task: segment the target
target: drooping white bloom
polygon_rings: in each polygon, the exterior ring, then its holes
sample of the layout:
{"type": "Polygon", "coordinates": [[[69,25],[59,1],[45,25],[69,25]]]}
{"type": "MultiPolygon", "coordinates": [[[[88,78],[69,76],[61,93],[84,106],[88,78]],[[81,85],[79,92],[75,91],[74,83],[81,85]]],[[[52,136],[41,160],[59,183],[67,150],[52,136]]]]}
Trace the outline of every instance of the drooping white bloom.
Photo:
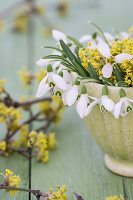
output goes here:
{"type": "Polygon", "coordinates": [[[81,95],[77,103],[76,108],[76,109],[78,113],[81,118],[82,119],[87,116],[86,112],[88,104],[90,103],[89,99],[87,94],[81,94],[81,95]]]}
{"type": "MultiPolygon", "coordinates": [[[[110,33],[106,32],[103,33],[105,37],[109,44],[114,40],[114,38],[110,33]]],[[[102,39],[99,35],[97,38],[98,43],[99,41],[103,41],[103,37],[102,39]]]]}
{"type": "Polygon", "coordinates": [[[73,85],[71,89],[66,93],[66,103],[68,106],[72,106],[76,101],[79,94],[79,86],[77,85],[73,85]]]}
{"type": "Polygon", "coordinates": [[[85,116],[86,118],[86,113],[87,107],[90,102],[89,98],[88,97],[87,91],[85,86],[83,85],[81,88],[81,94],[79,99],[78,100],[76,107],[76,109],[78,113],[82,120],[85,116]]]}
{"type": "MultiPolygon", "coordinates": [[[[50,59],[44,59],[42,58],[38,60],[36,64],[39,66],[42,66],[43,67],[48,65],[50,61],[53,61],[50,59]]],[[[53,69],[54,69],[61,64],[60,63],[59,61],[54,61],[52,62],[51,62],[53,69]]],[[[55,50],[55,51],[52,52],[51,55],[57,55],[61,56],[61,52],[55,50]]]]}
{"type": "Polygon", "coordinates": [[[114,114],[115,118],[118,118],[120,116],[125,117],[128,113],[129,112],[132,110],[133,110],[133,105],[132,107],[133,100],[130,99],[126,97],[126,93],[125,92],[121,87],[120,92],[120,100],[115,106],[114,110],[114,114]]]}
{"type": "Polygon", "coordinates": [[[66,84],[63,78],[59,75],[55,74],[52,72],[48,72],[47,74],[40,83],[38,89],[36,96],[36,97],[40,97],[47,93],[50,89],[54,86],[64,91],[65,89],[66,91],[66,84]]]}
{"type": "Polygon", "coordinates": [[[100,99],[93,97],[89,97],[94,100],[88,107],[86,111],[86,115],[90,114],[90,113],[94,106],[98,104],[100,107],[101,112],[106,111],[113,112],[115,104],[107,95],[103,95],[100,99]]]}
{"type": "Polygon", "coordinates": [[[94,100],[88,107],[86,111],[86,115],[88,115],[90,113],[94,106],[98,104],[99,106],[100,104],[100,108],[101,112],[106,111],[113,112],[115,104],[108,96],[108,89],[106,85],[104,85],[102,89],[102,97],[99,99],[95,97],[89,97],[94,100]]]}
{"type": "Polygon", "coordinates": [[[67,38],[65,34],[64,33],[57,30],[52,30],[52,34],[53,38],[59,42],[59,40],[63,40],[66,44],[67,42],[67,38]]]}
{"type": "Polygon", "coordinates": [[[130,99],[126,97],[122,97],[124,98],[121,98],[119,102],[115,105],[114,111],[114,115],[116,119],[117,118],[120,116],[125,117],[132,109],[133,111],[133,107],[131,103],[133,103],[133,100],[130,99]]]}
{"type": "Polygon", "coordinates": [[[128,39],[129,37],[129,33],[125,32],[120,32],[120,35],[122,39],[128,39]]]}
{"type": "MultiPolygon", "coordinates": [[[[109,46],[103,41],[99,41],[97,48],[102,55],[107,59],[112,58],[109,46]]],[[[113,70],[113,65],[115,64],[107,63],[103,66],[102,70],[103,76],[107,78],[110,78],[112,74],[113,70]]],[[[122,63],[124,59],[127,59],[129,62],[133,57],[133,56],[129,54],[125,53],[122,53],[117,55],[113,58],[115,63],[122,63]]]]}
{"type": "Polygon", "coordinates": [[[94,38],[90,35],[86,35],[82,36],[79,40],[80,43],[83,43],[88,42],[86,43],[90,42],[91,44],[90,48],[93,49],[95,49],[97,46],[97,40],[96,39],[92,39],[94,38]]]}
{"type": "Polygon", "coordinates": [[[48,74],[43,78],[38,87],[38,88],[37,92],[36,97],[40,97],[47,93],[51,88],[49,85],[50,84],[46,82],[50,81],[50,78],[52,81],[52,77],[51,77],[53,72],[48,72],[50,73],[46,73],[48,74]]]}

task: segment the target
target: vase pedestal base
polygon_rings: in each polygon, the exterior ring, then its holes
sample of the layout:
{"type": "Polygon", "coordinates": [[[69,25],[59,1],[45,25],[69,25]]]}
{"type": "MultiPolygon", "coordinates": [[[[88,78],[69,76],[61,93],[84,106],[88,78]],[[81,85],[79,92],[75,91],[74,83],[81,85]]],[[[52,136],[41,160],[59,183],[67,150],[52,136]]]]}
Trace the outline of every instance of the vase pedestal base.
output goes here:
{"type": "Polygon", "coordinates": [[[105,157],[105,166],[111,171],[116,174],[127,177],[133,177],[133,162],[132,162],[125,160],[118,160],[106,154],[105,157]]]}

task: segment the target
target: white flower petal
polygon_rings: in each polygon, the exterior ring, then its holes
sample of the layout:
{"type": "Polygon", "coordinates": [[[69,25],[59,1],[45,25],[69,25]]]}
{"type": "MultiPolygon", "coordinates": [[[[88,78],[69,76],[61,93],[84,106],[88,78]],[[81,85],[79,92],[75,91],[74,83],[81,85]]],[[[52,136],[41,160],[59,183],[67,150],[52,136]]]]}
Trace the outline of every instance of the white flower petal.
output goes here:
{"type": "Polygon", "coordinates": [[[56,30],[52,30],[52,35],[55,40],[58,40],[56,41],[63,40],[66,44],[67,40],[66,35],[65,34],[61,32],[56,30]]]}
{"type": "Polygon", "coordinates": [[[123,100],[122,98],[115,106],[114,109],[114,115],[116,119],[118,119],[122,108],[123,100]]]}
{"type": "Polygon", "coordinates": [[[73,85],[72,84],[72,80],[73,82],[72,78],[71,73],[70,74],[67,70],[63,70],[63,78],[67,84],[73,85]]]}
{"type": "Polygon", "coordinates": [[[79,86],[75,85],[66,93],[66,101],[68,106],[72,106],[75,102],[78,96],[78,87],[79,86]]]}
{"type": "Polygon", "coordinates": [[[123,103],[122,108],[120,114],[122,117],[125,117],[128,113],[129,112],[132,110],[133,110],[133,107],[130,102],[129,102],[127,97],[124,97],[123,99],[123,103]],[[130,108],[130,109],[129,110],[129,108],[130,108]]]}
{"type": "Polygon", "coordinates": [[[48,76],[47,74],[46,77],[45,76],[41,82],[40,82],[36,96],[36,97],[40,97],[44,95],[44,94],[50,90],[50,88],[48,84],[46,84],[46,83],[48,76]]]}
{"type": "Polygon", "coordinates": [[[48,65],[48,64],[50,60],[48,59],[41,59],[39,60],[35,63],[39,66],[44,66],[48,65]]]}
{"type": "Polygon", "coordinates": [[[83,43],[91,40],[92,39],[91,35],[86,35],[82,36],[79,40],[80,43],[83,43]]]}
{"type": "Polygon", "coordinates": [[[91,103],[90,104],[87,108],[85,114],[86,116],[89,115],[95,105],[99,104],[101,100],[99,99],[96,100],[91,103]]]}
{"type": "Polygon", "coordinates": [[[57,87],[62,90],[66,90],[67,87],[66,84],[65,80],[59,75],[55,74],[52,74],[52,78],[56,86],[57,87]]]}
{"type": "Polygon", "coordinates": [[[58,61],[54,62],[53,61],[52,67],[54,71],[57,67],[61,66],[60,65],[60,62],[58,61]]]}
{"type": "Polygon", "coordinates": [[[95,101],[99,99],[98,98],[90,96],[87,96],[90,98],[95,101]]]}
{"type": "Polygon", "coordinates": [[[107,41],[112,41],[114,39],[112,35],[110,33],[106,32],[104,32],[104,36],[106,37],[107,41]]]}
{"type": "Polygon", "coordinates": [[[116,63],[122,63],[123,61],[123,60],[127,59],[129,62],[133,57],[133,56],[127,53],[123,53],[116,55],[115,58],[116,63]]]}
{"type": "Polygon", "coordinates": [[[81,94],[81,95],[77,103],[76,108],[76,109],[78,113],[82,120],[86,115],[86,113],[85,113],[87,109],[87,104],[89,101],[87,94],[81,94]]]}
{"type": "Polygon", "coordinates": [[[63,105],[67,105],[66,99],[66,95],[67,91],[65,91],[62,95],[62,102],[65,104],[63,105]]]}
{"type": "Polygon", "coordinates": [[[111,65],[107,63],[107,65],[106,63],[102,69],[102,73],[104,77],[109,78],[111,77],[113,70],[113,69],[112,65],[111,65]]]}
{"type": "Polygon", "coordinates": [[[123,40],[124,39],[128,39],[129,38],[129,34],[126,32],[120,32],[120,34],[123,40]]]}
{"type": "Polygon", "coordinates": [[[107,95],[103,95],[105,96],[102,96],[101,101],[102,99],[102,104],[107,111],[112,112],[113,112],[115,104],[110,98],[109,99],[107,95]]]}
{"type": "Polygon", "coordinates": [[[111,55],[109,46],[103,41],[101,39],[98,43],[97,48],[100,53],[106,58],[109,58],[111,55]]]}
{"type": "Polygon", "coordinates": [[[129,102],[133,103],[133,100],[126,97],[127,101],[129,101],[129,102]]]}

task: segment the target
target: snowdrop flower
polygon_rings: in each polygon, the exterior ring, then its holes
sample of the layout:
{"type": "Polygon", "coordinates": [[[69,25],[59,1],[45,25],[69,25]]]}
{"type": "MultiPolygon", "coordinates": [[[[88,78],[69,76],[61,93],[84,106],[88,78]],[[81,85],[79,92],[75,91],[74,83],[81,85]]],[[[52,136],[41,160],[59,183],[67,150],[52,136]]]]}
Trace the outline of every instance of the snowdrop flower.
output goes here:
{"type": "Polygon", "coordinates": [[[98,104],[99,106],[100,104],[100,108],[101,112],[107,111],[112,112],[113,112],[115,104],[108,96],[108,90],[106,84],[104,87],[103,85],[102,92],[102,97],[100,99],[93,97],[89,97],[92,98],[94,100],[88,107],[86,111],[86,115],[90,114],[90,113],[94,106],[98,104]]]}
{"type": "Polygon", "coordinates": [[[97,43],[96,36],[94,38],[92,34],[92,36],[90,35],[85,35],[83,36],[79,39],[80,44],[81,43],[86,43],[84,42],[90,43],[91,43],[91,44],[90,48],[93,49],[95,49],[97,47],[97,43]]]}
{"type": "Polygon", "coordinates": [[[128,39],[129,37],[129,33],[125,32],[120,32],[120,35],[122,39],[128,39]]]}
{"type": "Polygon", "coordinates": [[[79,93],[79,89],[80,81],[78,81],[77,78],[73,86],[66,92],[65,97],[66,101],[66,105],[71,106],[75,103],[78,97],[79,93]]]}
{"type": "MultiPolygon", "coordinates": [[[[52,59],[44,59],[42,58],[38,60],[36,64],[39,66],[43,67],[48,65],[51,60],[52,59]]],[[[52,62],[52,65],[53,69],[54,69],[60,65],[60,62],[59,61],[56,61],[52,62]]],[[[57,55],[61,56],[61,52],[59,52],[55,50],[55,51],[52,52],[51,55],[57,55]]]]}
{"type": "Polygon", "coordinates": [[[76,108],[76,109],[78,113],[82,120],[86,115],[87,117],[86,113],[87,107],[90,102],[90,101],[86,92],[86,88],[87,87],[83,86],[81,88],[81,95],[77,103],[76,108]]]}
{"type": "Polygon", "coordinates": [[[59,40],[63,40],[66,44],[67,43],[67,39],[66,35],[62,32],[56,30],[52,30],[52,34],[53,38],[59,42],[59,40]]]}
{"type": "Polygon", "coordinates": [[[99,41],[97,48],[102,55],[106,58],[107,62],[103,67],[102,70],[103,76],[107,78],[110,78],[112,74],[113,70],[113,65],[117,63],[122,63],[123,61],[123,60],[127,59],[129,62],[133,57],[133,56],[127,53],[123,53],[119,54],[114,57],[111,56],[111,54],[109,46],[103,41],[99,41]]]}
{"type": "Polygon", "coordinates": [[[51,65],[48,65],[47,70],[48,73],[47,74],[42,80],[39,85],[38,90],[36,96],[36,97],[40,97],[47,93],[52,87],[55,87],[60,89],[64,91],[65,89],[66,91],[66,83],[63,78],[59,75],[53,73],[53,70],[51,65]]]}
{"type": "MultiPolygon", "coordinates": [[[[114,38],[110,33],[106,32],[103,33],[105,37],[109,44],[114,40],[114,38]]],[[[100,41],[104,41],[103,40],[99,35],[97,38],[98,42],[100,41]]]]}
{"type": "Polygon", "coordinates": [[[114,115],[116,119],[120,117],[119,116],[125,117],[128,113],[129,112],[132,110],[133,110],[133,107],[131,103],[133,103],[133,100],[130,99],[126,97],[126,93],[125,92],[121,87],[120,92],[120,100],[115,106],[114,111],[114,115]]]}

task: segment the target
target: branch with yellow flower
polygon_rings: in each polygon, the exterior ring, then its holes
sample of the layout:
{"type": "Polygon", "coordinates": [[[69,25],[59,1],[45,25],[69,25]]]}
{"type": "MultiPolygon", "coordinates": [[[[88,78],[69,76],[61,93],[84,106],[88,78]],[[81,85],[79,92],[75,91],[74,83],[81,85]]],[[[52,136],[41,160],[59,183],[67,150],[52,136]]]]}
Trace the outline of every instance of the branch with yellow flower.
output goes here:
{"type": "MultiPolygon", "coordinates": [[[[5,124],[6,129],[3,140],[0,140],[0,155],[7,156],[14,152],[21,154],[27,158],[31,158],[36,157],[37,161],[46,163],[49,159],[49,151],[54,150],[57,146],[57,142],[55,137],[55,133],[53,132],[48,133],[47,130],[52,123],[57,124],[61,120],[61,116],[64,109],[63,104],[59,96],[53,96],[51,95],[47,97],[37,98],[29,98],[23,97],[19,100],[14,99],[11,94],[8,93],[5,87],[5,80],[0,80],[0,122],[5,124]],[[29,127],[33,122],[37,122],[37,127],[33,130],[29,132],[29,127]],[[29,155],[29,149],[33,148],[32,155],[29,155]],[[36,112],[33,110],[36,109],[36,112]]],[[[26,68],[19,72],[21,80],[25,89],[32,89],[32,83],[36,80],[40,82],[46,74],[44,69],[41,69],[40,72],[35,75],[31,74],[31,72],[26,71],[26,68]]]]}
{"type": "MultiPolygon", "coordinates": [[[[41,200],[40,199],[42,196],[43,200],[67,200],[68,198],[66,194],[66,185],[61,186],[57,185],[58,191],[54,192],[53,188],[49,188],[49,192],[47,193],[45,193],[37,189],[29,189],[20,187],[20,184],[21,180],[19,176],[20,175],[14,175],[13,172],[8,169],[6,169],[5,171],[5,175],[4,173],[0,173],[4,178],[3,177],[3,181],[0,185],[0,190],[5,190],[5,191],[10,193],[10,195],[14,195],[20,191],[21,192],[26,192],[31,193],[35,196],[37,200],[41,200]]],[[[106,200],[124,200],[124,198],[120,193],[120,197],[119,197],[116,195],[111,197],[107,197],[106,200]]],[[[78,193],[73,192],[77,200],[84,200],[82,196],[77,194],[78,193]]]]}

